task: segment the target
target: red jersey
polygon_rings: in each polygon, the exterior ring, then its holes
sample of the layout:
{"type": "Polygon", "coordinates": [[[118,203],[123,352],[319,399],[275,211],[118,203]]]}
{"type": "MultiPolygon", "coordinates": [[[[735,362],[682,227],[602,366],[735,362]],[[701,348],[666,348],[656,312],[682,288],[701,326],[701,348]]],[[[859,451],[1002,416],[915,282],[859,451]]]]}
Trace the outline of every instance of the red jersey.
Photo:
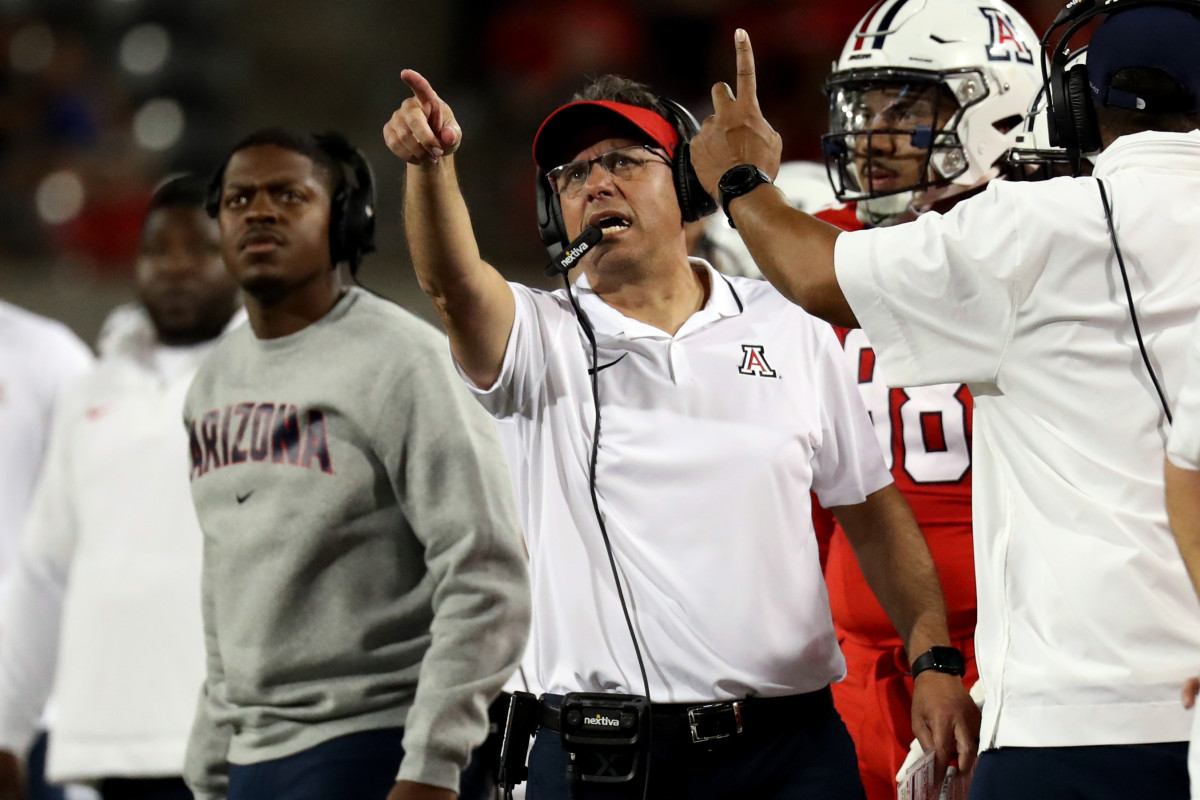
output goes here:
{"type": "MultiPolygon", "coordinates": [[[[952,384],[889,390],[876,371],[874,352],[862,330],[835,328],[844,348],[897,488],[905,496],[927,541],[945,593],[952,639],[973,634],[976,618],[971,505],[971,437],[973,402],[965,384],[952,384]]],[[[899,647],[901,643],[892,624],[867,586],[841,526],[834,526],[825,569],[833,618],[838,634],[883,647],[899,647]]],[[[818,211],[814,216],[846,230],[862,230],[853,204],[841,204],[818,211]]]]}

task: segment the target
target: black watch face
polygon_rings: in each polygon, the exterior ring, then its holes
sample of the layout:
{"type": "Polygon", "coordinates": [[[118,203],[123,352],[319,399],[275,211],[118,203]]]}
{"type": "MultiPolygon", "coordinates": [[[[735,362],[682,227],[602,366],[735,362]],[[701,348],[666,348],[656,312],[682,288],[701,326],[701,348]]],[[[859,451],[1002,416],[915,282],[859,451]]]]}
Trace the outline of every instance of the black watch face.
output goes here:
{"type": "Polygon", "coordinates": [[[723,192],[735,192],[755,177],[757,170],[753,167],[749,165],[740,165],[729,170],[720,182],[720,187],[723,192]]]}
{"type": "Polygon", "coordinates": [[[960,652],[953,648],[944,648],[938,647],[932,649],[932,666],[939,671],[948,672],[959,672],[964,671],[964,660],[960,652]]]}

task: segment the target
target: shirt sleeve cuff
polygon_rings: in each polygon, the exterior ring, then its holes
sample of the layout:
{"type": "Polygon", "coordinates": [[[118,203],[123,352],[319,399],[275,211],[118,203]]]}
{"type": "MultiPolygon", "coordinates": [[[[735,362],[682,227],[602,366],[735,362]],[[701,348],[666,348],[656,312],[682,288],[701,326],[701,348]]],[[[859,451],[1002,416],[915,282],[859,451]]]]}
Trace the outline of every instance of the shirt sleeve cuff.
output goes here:
{"type": "Polygon", "coordinates": [[[452,790],[458,793],[461,774],[461,769],[458,764],[427,751],[415,750],[406,750],[403,757],[397,779],[415,782],[452,790]]]}

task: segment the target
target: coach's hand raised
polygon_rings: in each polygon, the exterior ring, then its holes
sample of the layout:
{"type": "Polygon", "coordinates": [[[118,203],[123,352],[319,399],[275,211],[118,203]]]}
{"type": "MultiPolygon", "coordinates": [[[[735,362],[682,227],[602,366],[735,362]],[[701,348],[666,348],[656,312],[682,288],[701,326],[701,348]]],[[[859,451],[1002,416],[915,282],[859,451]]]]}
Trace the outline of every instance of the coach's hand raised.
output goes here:
{"type": "Polygon", "coordinates": [[[718,197],[717,184],[723,174],[732,167],[742,164],[754,164],[774,179],[779,169],[782,145],[781,137],[763,117],[757,100],[754,58],[749,36],[744,29],[738,29],[735,34],[735,47],[737,71],[737,92],[736,97],[725,82],[715,84],[712,89],[714,115],[704,119],[700,133],[691,140],[690,150],[692,163],[705,190],[714,197],[718,197]]]}
{"type": "Polygon", "coordinates": [[[413,96],[403,102],[383,128],[385,142],[392,152],[410,164],[420,166],[435,164],[444,156],[454,153],[461,144],[462,132],[449,106],[436,94],[428,80],[414,70],[404,69],[401,74],[402,79],[413,92],[413,96]]]}

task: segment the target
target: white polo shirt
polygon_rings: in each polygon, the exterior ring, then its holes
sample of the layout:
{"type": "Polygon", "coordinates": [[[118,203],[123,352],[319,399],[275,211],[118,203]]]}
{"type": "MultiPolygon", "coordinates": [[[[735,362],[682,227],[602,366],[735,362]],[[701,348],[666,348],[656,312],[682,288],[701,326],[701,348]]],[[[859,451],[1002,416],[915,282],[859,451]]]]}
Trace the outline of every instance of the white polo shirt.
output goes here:
{"type": "Polygon", "coordinates": [[[1200,306],[1200,131],[1186,135],[1146,133],[1121,138],[1100,156],[1093,177],[1032,183],[995,182],[944,216],[930,213],[909,224],[839,236],[834,254],[838,281],[874,347],[884,379],[893,387],[966,381],[974,397],[974,529],[979,611],[975,651],[986,691],[982,744],[993,746],[1055,746],[1187,740],[1190,716],[1179,704],[1179,687],[1200,665],[1200,608],[1166,522],[1161,458],[1167,434],[1165,418],[1138,351],[1095,179],[1106,183],[1143,333],[1167,398],[1177,397],[1183,376],[1188,329],[1200,306]]]}
{"type": "MultiPolygon", "coordinates": [[[[858,503],[892,481],[832,328],[788,303],[766,282],[722,277],[703,261],[692,262],[712,282],[709,300],[674,336],[625,316],[595,296],[582,276],[575,287],[599,339],[601,428],[597,480],[599,500],[647,668],[653,702],[705,702],[757,695],[778,696],[817,690],[845,675],[833,630],[811,522],[810,487],[827,507],[858,503]]],[[[512,284],[517,312],[498,381],[477,396],[502,425],[531,558],[534,604],[532,642],[539,686],[551,694],[572,691],[643,693],[642,682],[589,494],[588,469],[594,420],[589,374],[590,349],[563,290],[547,292],[512,284]]]]}

